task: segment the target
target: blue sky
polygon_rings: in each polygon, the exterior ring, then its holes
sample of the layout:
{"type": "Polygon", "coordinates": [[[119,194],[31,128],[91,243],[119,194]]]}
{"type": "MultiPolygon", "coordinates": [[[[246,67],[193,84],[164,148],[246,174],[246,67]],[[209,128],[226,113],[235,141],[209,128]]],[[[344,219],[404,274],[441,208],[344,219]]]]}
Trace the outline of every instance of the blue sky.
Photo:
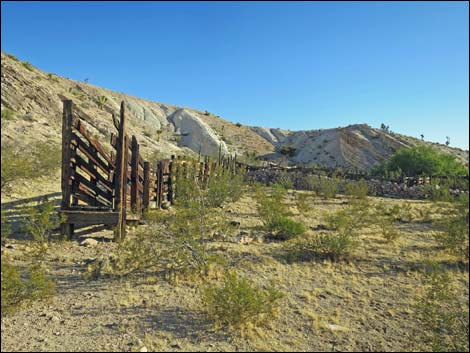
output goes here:
{"type": "Polygon", "coordinates": [[[450,136],[452,146],[469,149],[469,10],[467,2],[221,2],[1,2],[1,49],[46,71],[81,81],[88,77],[89,83],[151,100],[209,111],[234,122],[295,130],[335,127],[364,122],[378,128],[383,121],[394,131],[418,137],[423,133],[426,140],[444,143],[446,136],[450,136]]]}

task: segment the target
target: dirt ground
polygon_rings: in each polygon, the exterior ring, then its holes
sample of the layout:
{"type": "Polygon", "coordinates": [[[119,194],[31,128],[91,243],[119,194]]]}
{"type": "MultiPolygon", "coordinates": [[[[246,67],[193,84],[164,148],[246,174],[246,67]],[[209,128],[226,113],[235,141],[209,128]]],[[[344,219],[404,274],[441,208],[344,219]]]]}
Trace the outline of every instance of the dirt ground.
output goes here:
{"type": "MultiPolygon", "coordinates": [[[[73,241],[52,244],[48,252],[49,275],[57,282],[57,294],[48,302],[35,301],[13,315],[2,318],[1,329],[1,351],[8,351],[404,351],[416,349],[414,336],[420,329],[415,312],[416,298],[420,291],[423,261],[430,258],[448,264],[462,295],[468,299],[469,289],[468,267],[463,270],[455,266],[456,259],[442,252],[431,236],[432,223],[417,219],[398,224],[402,236],[393,244],[386,243],[376,229],[366,229],[360,236],[360,245],[349,261],[336,263],[327,260],[289,262],[286,257],[286,242],[240,244],[224,241],[210,242],[211,249],[228,259],[229,266],[261,286],[273,282],[285,294],[277,317],[268,327],[254,328],[242,334],[224,329],[217,329],[205,318],[200,301],[199,291],[202,284],[185,281],[170,283],[157,274],[148,273],[117,279],[84,280],[81,275],[90,259],[111,253],[117,244],[103,241],[93,247],[84,247],[73,241]]],[[[309,227],[308,236],[314,236],[315,227],[323,223],[327,214],[344,207],[348,199],[341,196],[326,200],[310,196],[309,211],[302,216],[293,205],[294,218],[301,220],[309,227]]],[[[240,231],[250,231],[261,222],[256,215],[256,200],[249,194],[225,209],[230,219],[240,222],[240,231]]],[[[29,240],[18,237],[7,241],[7,248],[2,249],[18,264],[24,263],[29,240]]],[[[408,200],[414,210],[430,207],[429,202],[408,200]]],[[[403,200],[372,198],[371,202],[403,203],[403,200]]],[[[289,191],[288,199],[293,203],[295,192],[289,191]]],[[[136,230],[130,229],[129,236],[136,230]]]]}

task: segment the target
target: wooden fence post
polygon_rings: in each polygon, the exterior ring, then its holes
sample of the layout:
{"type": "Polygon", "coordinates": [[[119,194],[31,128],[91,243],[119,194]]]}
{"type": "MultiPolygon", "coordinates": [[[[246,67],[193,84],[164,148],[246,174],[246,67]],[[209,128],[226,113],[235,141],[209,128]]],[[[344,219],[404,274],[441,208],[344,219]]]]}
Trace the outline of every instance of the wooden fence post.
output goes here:
{"type": "MultiPolygon", "coordinates": [[[[72,132],[73,110],[73,104],[72,100],[64,100],[63,103],[62,136],[62,169],[61,182],[62,194],[61,209],[66,210],[70,208],[71,202],[70,200],[72,192],[71,187],[71,144],[72,132]]],[[[73,236],[74,226],[75,225],[68,223],[66,219],[65,222],[61,224],[61,237],[64,238],[69,239],[73,236]]]]}
{"type": "Polygon", "coordinates": [[[174,198],[174,183],[173,181],[175,167],[174,169],[175,160],[175,156],[173,154],[171,157],[171,160],[169,164],[168,186],[168,194],[167,198],[169,203],[172,204],[173,204],[174,198]]]}
{"type": "Polygon", "coordinates": [[[133,134],[131,144],[131,195],[130,193],[131,201],[131,207],[132,211],[136,212],[139,206],[138,184],[139,180],[138,174],[139,162],[139,146],[135,136],[133,134]]]}
{"type": "Polygon", "coordinates": [[[123,239],[125,235],[126,205],[126,191],[125,193],[127,182],[127,162],[125,158],[127,154],[125,140],[125,121],[124,101],[121,102],[119,132],[117,142],[116,170],[115,189],[115,211],[119,212],[119,219],[116,228],[116,234],[117,240],[123,239]]]}
{"type": "Polygon", "coordinates": [[[143,209],[144,211],[148,210],[149,206],[150,198],[150,163],[146,161],[145,160],[143,169],[144,174],[143,189],[143,209]]]}

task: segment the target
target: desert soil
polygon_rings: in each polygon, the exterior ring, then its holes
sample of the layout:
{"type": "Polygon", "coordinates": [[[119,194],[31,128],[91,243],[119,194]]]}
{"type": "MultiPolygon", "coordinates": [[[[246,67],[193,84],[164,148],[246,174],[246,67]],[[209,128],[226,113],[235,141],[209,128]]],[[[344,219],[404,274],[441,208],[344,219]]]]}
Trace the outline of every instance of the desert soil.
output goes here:
{"type": "MultiPolygon", "coordinates": [[[[50,276],[57,282],[57,293],[51,300],[34,302],[14,314],[1,318],[1,351],[277,351],[405,351],[415,348],[415,333],[421,329],[415,313],[416,298],[420,291],[423,261],[429,258],[451,264],[457,262],[454,258],[441,252],[431,236],[432,223],[416,219],[410,222],[400,224],[401,237],[393,244],[386,243],[376,229],[365,230],[360,236],[361,244],[349,261],[336,263],[327,260],[288,262],[285,255],[285,243],[279,242],[241,244],[224,241],[210,242],[211,249],[225,257],[231,267],[260,285],[266,285],[272,282],[285,294],[276,319],[266,327],[248,330],[242,334],[225,329],[217,329],[204,315],[199,292],[204,283],[187,281],[168,282],[161,275],[153,273],[137,274],[119,279],[100,279],[96,281],[87,281],[82,278],[88,260],[111,253],[117,244],[105,241],[91,247],[84,247],[73,241],[52,244],[48,252],[47,263],[50,276]]],[[[349,199],[341,196],[326,201],[311,195],[309,212],[303,215],[291,204],[296,219],[304,221],[308,225],[310,236],[317,232],[311,229],[323,223],[327,214],[343,207],[349,199]]],[[[256,215],[256,200],[249,194],[225,209],[231,220],[240,221],[240,231],[250,231],[261,222],[256,215]]],[[[14,236],[2,250],[19,265],[25,262],[29,240],[14,236]]],[[[463,297],[468,298],[468,268],[462,271],[456,266],[450,266],[463,297]]],[[[427,201],[408,201],[415,210],[431,206],[427,201]]],[[[403,200],[373,198],[371,202],[403,203],[403,200]]],[[[289,191],[288,199],[292,203],[294,191],[289,191]]],[[[137,230],[130,228],[129,237],[137,230]]]]}

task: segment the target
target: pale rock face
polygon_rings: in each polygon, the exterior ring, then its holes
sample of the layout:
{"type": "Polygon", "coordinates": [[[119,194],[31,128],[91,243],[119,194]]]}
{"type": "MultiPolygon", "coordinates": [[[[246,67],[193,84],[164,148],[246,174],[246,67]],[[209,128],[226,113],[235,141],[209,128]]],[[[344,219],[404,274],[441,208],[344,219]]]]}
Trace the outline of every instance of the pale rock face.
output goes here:
{"type": "Polygon", "coordinates": [[[136,118],[152,124],[159,130],[162,126],[162,125],[166,125],[166,112],[159,108],[152,108],[141,103],[130,99],[125,99],[125,106],[127,111],[136,118]]]}
{"type": "Polygon", "coordinates": [[[168,117],[168,120],[175,126],[175,130],[181,134],[182,134],[180,145],[186,146],[194,151],[198,151],[201,146],[201,155],[217,156],[220,145],[222,154],[228,154],[228,150],[225,142],[218,137],[213,130],[194,113],[190,112],[185,109],[178,110],[168,117]]]}
{"type": "Polygon", "coordinates": [[[261,127],[255,126],[257,127],[252,127],[252,131],[253,129],[257,134],[261,136],[269,142],[274,145],[278,145],[282,143],[286,140],[287,136],[287,134],[281,130],[280,129],[270,128],[261,127]]]}

